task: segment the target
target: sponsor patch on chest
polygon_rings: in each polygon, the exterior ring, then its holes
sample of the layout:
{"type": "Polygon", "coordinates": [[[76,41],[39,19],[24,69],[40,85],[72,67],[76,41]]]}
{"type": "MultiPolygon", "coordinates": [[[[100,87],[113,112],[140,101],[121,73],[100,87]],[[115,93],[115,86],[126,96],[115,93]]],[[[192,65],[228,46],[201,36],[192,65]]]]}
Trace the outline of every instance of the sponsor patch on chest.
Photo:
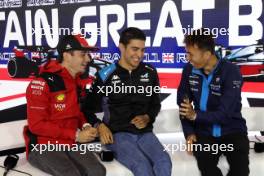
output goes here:
{"type": "Polygon", "coordinates": [[[140,81],[143,82],[149,82],[149,73],[145,73],[145,74],[140,75],[140,81]]]}

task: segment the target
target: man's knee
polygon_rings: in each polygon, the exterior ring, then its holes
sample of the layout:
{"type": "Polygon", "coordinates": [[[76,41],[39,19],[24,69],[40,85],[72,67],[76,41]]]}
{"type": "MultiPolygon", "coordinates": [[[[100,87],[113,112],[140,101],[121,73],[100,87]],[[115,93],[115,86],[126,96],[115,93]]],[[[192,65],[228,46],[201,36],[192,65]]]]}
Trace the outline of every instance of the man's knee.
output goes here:
{"type": "Polygon", "coordinates": [[[238,176],[236,175],[243,176],[248,176],[250,172],[249,167],[249,162],[247,160],[243,160],[245,161],[241,161],[236,163],[229,163],[230,167],[229,172],[227,176],[238,176]]]}
{"type": "Polygon", "coordinates": [[[154,176],[152,167],[149,162],[150,161],[144,160],[142,161],[138,161],[138,162],[133,164],[131,167],[131,171],[132,171],[134,175],[143,175],[141,176],[145,175],[152,176],[153,174],[154,176]]]}
{"type": "Polygon", "coordinates": [[[153,169],[155,170],[159,169],[157,170],[162,170],[171,171],[172,167],[172,163],[170,158],[169,155],[167,156],[163,156],[165,157],[161,158],[158,160],[154,162],[153,169]]]}
{"type": "Polygon", "coordinates": [[[166,152],[165,152],[161,155],[160,159],[153,163],[155,164],[159,164],[164,165],[162,164],[169,166],[173,165],[172,164],[171,159],[168,153],[166,152]]]}
{"type": "Polygon", "coordinates": [[[241,169],[241,167],[239,168],[230,168],[229,173],[228,172],[227,176],[239,176],[237,175],[242,176],[248,176],[250,172],[249,169],[250,168],[245,168],[241,169]]]}

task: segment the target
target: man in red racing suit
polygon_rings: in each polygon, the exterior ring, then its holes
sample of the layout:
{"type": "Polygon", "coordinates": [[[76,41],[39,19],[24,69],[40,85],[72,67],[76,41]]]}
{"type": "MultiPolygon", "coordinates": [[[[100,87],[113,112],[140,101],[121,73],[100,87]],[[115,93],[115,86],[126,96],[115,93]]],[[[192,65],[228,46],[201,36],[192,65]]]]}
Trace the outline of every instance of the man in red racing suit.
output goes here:
{"type": "Polygon", "coordinates": [[[75,144],[93,141],[97,134],[97,129],[88,124],[83,114],[80,110],[78,98],[77,87],[80,82],[79,75],[84,72],[87,65],[91,59],[88,51],[98,50],[96,47],[90,47],[84,38],[79,35],[70,35],[62,38],[58,44],[59,62],[55,61],[51,61],[45,65],[41,71],[40,76],[32,80],[27,88],[26,96],[27,100],[27,108],[28,126],[25,126],[24,133],[29,162],[34,166],[52,175],[76,176],[74,175],[105,176],[105,168],[97,159],[91,151],[86,148],[86,151],[82,153],[78,150],[72,150],[73,146],[77,147],[84,144],[75,144]],[[62,149],[57,147],[59,143],[71,147],[62,149]]]}

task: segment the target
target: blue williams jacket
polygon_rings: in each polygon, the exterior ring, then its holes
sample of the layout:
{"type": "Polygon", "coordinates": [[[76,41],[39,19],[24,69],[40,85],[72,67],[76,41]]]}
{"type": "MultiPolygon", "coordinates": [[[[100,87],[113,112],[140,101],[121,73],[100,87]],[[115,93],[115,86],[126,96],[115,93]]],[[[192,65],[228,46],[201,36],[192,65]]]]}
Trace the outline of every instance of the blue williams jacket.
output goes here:
{"type": "Polygon", "coordinates": [[[240,132],[243,133],[247,133],[246,120],[242,117],[241,110],[242,105],[241,102],[241,89],[243,82],[239,69],[237,66],[228,61],[223,59],[219,59],[218,63],[213,71],[209,75],[205,75],[201,70],[195,68],[189,63],[184,67],[181,80],[177,94],[177,103],[179,107],[183,100],[185,93],[193,103],[197,115],[196,119],[192,121],[185,119],[181,119],[182,126],[185,137],[191,134],[194,134],[210,136],[219,137],[227,134],[240,132]]]}

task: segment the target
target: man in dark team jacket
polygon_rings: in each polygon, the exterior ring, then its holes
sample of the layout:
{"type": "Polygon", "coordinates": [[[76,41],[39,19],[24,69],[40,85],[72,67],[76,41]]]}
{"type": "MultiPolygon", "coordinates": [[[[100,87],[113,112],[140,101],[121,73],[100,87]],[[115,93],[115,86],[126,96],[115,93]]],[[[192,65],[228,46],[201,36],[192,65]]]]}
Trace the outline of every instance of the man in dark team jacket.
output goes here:
{"type": "Polygon", "coordinates": [[[152,176],[156,175],[163,176],[171,176],[171,163],[169,155],[163,149],[163,147],[152,131],[155,119],[160,110],[161,105],[159,95],[159,81],[156,69],[151,66],[141,62],[144,55],[146,37],[144,33],[139,29],[131,27],[123,31],[120,37],[119,48],[121,52],[121,58],[118,63],[115,63],[99,71],[87,97],[86,105],[84,111],[88,117],[93,116],[92,110],[99,109],[98,105],[103,107],[104,113],[103,122],[97,122],[101,142],[106,145],[108,149],[114,151],[116,159],[132,171],[135,176],[152,176]]]}
{"type": "Polygon", "coordinates": [[[219,158],[224,153],[230,166],[228,176],[249,176],[249,161],[248,157],[249,151],[249,142],[247,136],[247,131],[246,122],[241,113],[241,89],[243,81],[238,67],[226,60],[217,57],[214,51],[215,44],[212,36],[205,33],[204,29],[198,29],[190,35],[186,36],[184,41],[186,45],[187,58],[189,63],[184,67],[180,84],[177,95],[177,102],[180,107],[180,116],[185,137],[189,146],[195,146],[191,144],[200,144],[204,147],[210,145],[211,151],[195,150],[193,152],[197,160],[198,166],[201,172],[202,176],[223,176],[220,170],[217,166],[219,158]],[[212,149],[213,145],[219,147],[217,152],[212,149]],[[225,148],[219,148],[225,144],[225,148]]]}

